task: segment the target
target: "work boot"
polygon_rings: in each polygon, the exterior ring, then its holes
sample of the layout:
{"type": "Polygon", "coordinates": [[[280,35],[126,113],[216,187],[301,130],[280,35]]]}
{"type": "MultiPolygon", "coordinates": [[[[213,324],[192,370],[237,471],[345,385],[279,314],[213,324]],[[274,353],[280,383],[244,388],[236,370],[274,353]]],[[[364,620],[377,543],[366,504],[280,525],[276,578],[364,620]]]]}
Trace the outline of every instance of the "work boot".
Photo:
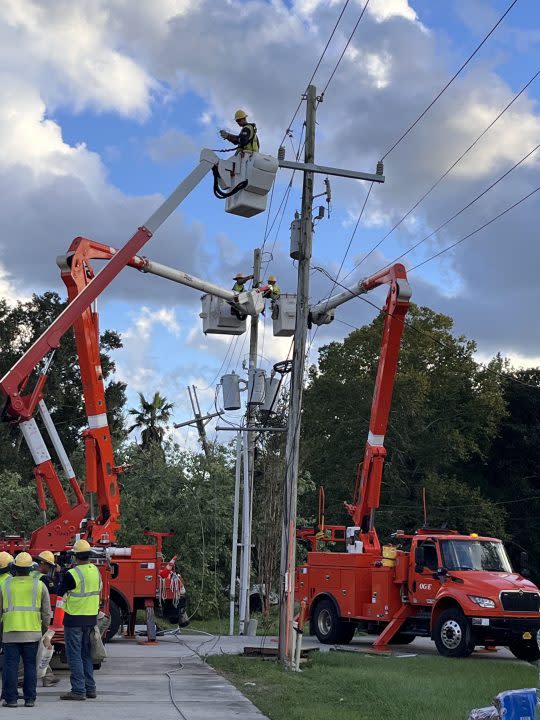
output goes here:
{"type": "Polygon", "coordinates": [[[30,700],[26,700],[24,704],[25,707],[34,707],[35,705],[35,701],[30,700]]]}
{"type": "Polygon", "coordinates": [[[74,693],[70,691],[70,692],[64,694],[60,696],[61,701],[62,700],[75,701],[82,701],[86,700],[86,696],[76,693],[74,693]]]}
{"type": "Polygon", "coordinates": [[[43,687],[50,687],[60,682],[60,678],[54,675],[47,675],[42,678],[42,683],[43,687]]]}
{"type": "Polygon", "coordinates": [[[86,698],[89,699],[95,699],[97,698],[97,694],[96,690],[92,690],[94,691],[87,691],[86,694],[86,698]]]}
{"type": "Polygon", "coordinates": [[[18,707],[18,703],[16,701],[14,702],[9,702],[5,700],[2,702],[2,706],[4,707],[11,708],[16,708],[18,707]]]}

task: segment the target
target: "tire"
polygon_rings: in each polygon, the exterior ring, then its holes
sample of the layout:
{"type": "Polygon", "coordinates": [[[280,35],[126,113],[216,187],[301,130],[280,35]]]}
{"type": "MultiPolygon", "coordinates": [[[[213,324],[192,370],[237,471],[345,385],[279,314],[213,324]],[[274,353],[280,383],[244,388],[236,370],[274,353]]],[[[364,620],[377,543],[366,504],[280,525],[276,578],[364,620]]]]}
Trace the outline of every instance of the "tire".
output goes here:
{"type": "Polygon", "coordinates": [[[395,644],[404,645],[412,643],[415,640],[416,636],[414,633],[402,632],[398,632],[388,643],[392,645],[395,644]]]}
{"type": "Polygon", "coordinates": [[[473,652],[474,648],[469,622],[460,609],[448,609],[441,613],[436,623],[434,634],[434,639],[438,652],[445,657],[467,657],[473,652]]]}
{"type": "Polygon", "coordinates": [[[508,646],[509,649],[516,658],[529,662],[534,662],[540,659],[540,650],[534,637],[531,641],[526,641],[522,640],[511,643],[508,646]]]}
{"type": "Polygon", "coordinates": [[[334,603],[328,598],[322,598],[316,605],[312,618],[312,627],[319,641],[324,644],[347,644],[351,641],[356,629],[356,623],[345,621],[341,621],[335,609],[334,603]]]}
{"type": "Polygon", "coordinates": [[[122,621],[122,615],[119,606],[112,600],[110,600],[109,607],[111,622],[105,638],[108,643],[118,634],[122,621]]]}

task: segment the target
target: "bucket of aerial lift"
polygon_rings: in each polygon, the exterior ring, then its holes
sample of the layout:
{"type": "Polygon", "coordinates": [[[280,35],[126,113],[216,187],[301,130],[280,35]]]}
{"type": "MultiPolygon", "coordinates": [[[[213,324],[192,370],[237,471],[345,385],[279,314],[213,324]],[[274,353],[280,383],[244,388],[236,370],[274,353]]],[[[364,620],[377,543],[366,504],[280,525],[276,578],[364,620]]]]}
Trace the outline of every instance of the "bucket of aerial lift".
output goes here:
{"type": "Polygon", "coordinates": [[[267,197],[275,178],[278,167],[278,161],[272,156],[254,152],[241,152],[230,158],[221,160],[218,167],[219,173],[219,185],[222,190],[229,192],[243,182],[247,182],[246,187],[226,199],[225,212],[246,217],[250,217],[266,210],[267,197]]]}
{"type": "Polygon", "coordinates": [[[241,293],[238,296],[238,301],[242,308],[246,313],[255,317],[259,315],[264,310],[264,299],[262,293],[255,290],[241,293]]]}
{"type": "Polygon", "coordinates": [[[242,335],[246,330],[246,317],[239,318],[229,303],[225,300],[212,295],[207,294],[201,297],[202,303],[202,312],[199,314],[203,321],[203,333],[208,334],[242,335]]]}
{"type": "Polygon", "coordinates": [[[296,311],[296,302],[297,294],[283,293],[274,302],[272,311],[273,327],[273,335],[279,337],[289,337],[293,335],[295,331],[296,311]]]}
{"type": "Polygon", "coordinates": [[[266,388],[265,381],[265,370],[258,368],[251,368],[249,371],[248,394],[247,403],[253,405],[263,405],[265,400],[265,392],[266,388]]]}
{"type": "Polygon", "coordinates": [[[297,260],[300,259],[300,247],[301,225],[301,221],[297,214],[292,222],[290,228],[290,257],[297,260]]]}
{"type": "Polygon", "coordinates": [[[266,412],[275,412],[280,388],[280,379],[275,376],[269,378],[265,378],[265,399],[263,404],[260,409],[266,412]]]}
{"type": "Polygon", "coordinates": [[[224,409],[228,411],[231,410],[237,410],[241,408],[240,393],[240,378],[235,372],[224,375],[221,379],[221,383],[224,409]]]}

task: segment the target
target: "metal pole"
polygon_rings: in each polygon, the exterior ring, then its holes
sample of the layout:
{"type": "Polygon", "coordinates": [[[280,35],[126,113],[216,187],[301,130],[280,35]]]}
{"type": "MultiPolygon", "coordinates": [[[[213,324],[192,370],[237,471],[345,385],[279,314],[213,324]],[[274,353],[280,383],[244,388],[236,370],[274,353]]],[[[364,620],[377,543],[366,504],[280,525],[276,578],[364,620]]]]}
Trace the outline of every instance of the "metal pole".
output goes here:
{"type": "MultiPolygon", "coordinates": [[[[249,621],[250,617],[249,596],[249,589],[251,585],[251,541],[252,519],[253,486],[254,476],[255,440],[255,434],[252,430],[247,433],[248,441],[248,464],[250,491],[249,536],[247,548],[248,557],[247,574],[247,586],[248,590],[246,600],[245,621],[249,621]]],[[[249,370],[250,378],[257,366],[258,338],[258,330],[259,320],[258,316],[251,316],[250,327],[249,370]]],[[[261,260],[261,249],[254,249],[253,276],[252,288],[256,288],[260,284],[261,260]]],[[[252,428],[255,422],[256,406],[251,402],[248,396],[246,419],[246,424],[248,428],[252,428]]]]}
{"type": "Polygon", "coordinates": [[[242,516],[242,564],[240,580],[240,596],[239,619],[239,634],[243,634],[247,631],[246,611],[249,601],[249,549],[248,544],[250,541],[250,510],[251,506],[250,495],[249,470],[248,461],[248,432],[243,432],[243,460],[244,466],[243,489],[242,516]]]}
{"type": "Polygon", "coordinates": [[[229,616],[229,635],[234,636],[235,601],[236,595],[236,576],[238,545],[239,503],[241,472],[241,462],[242,440],[241,432],[238,431],[236,437],[236,458],[234,499],[233,514],[233,527],[231,557],[230,591],[229,594],[230,601],[229,616]]]}
{"type": "MultiPolygon", "coordinates": [[[[290,395],[286,455],[286,469],[284,482],[280,579],[279,659],[286,669],[291,669],[293,665],[292,648],[292,628],[294,608],[294,574],[295,568],[297,489],[301,411],[309,303],[309,280],[310,260],[312,252],[312,234],[313,172],[305,171],[303,180],[300,249],[298,269],[298,283],[292,378],[290,395]]],[[[307,89],[305,163],[314,163],[315,145],[316,91],[315,86],[311,85],[307,89]]]]}

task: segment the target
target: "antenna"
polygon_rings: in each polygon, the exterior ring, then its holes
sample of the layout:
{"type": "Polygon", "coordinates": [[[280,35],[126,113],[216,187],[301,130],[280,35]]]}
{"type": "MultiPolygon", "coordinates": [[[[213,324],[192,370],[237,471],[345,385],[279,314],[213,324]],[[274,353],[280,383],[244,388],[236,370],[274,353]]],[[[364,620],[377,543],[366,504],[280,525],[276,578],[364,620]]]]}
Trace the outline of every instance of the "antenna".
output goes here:
{"type": "Polygon", "coordinates": [[[426,488],[424,487],[423,486],[422,491],[423,506],[424,520],[424,527],[427,527],[427,513],[426,492],[426,488]]]}

